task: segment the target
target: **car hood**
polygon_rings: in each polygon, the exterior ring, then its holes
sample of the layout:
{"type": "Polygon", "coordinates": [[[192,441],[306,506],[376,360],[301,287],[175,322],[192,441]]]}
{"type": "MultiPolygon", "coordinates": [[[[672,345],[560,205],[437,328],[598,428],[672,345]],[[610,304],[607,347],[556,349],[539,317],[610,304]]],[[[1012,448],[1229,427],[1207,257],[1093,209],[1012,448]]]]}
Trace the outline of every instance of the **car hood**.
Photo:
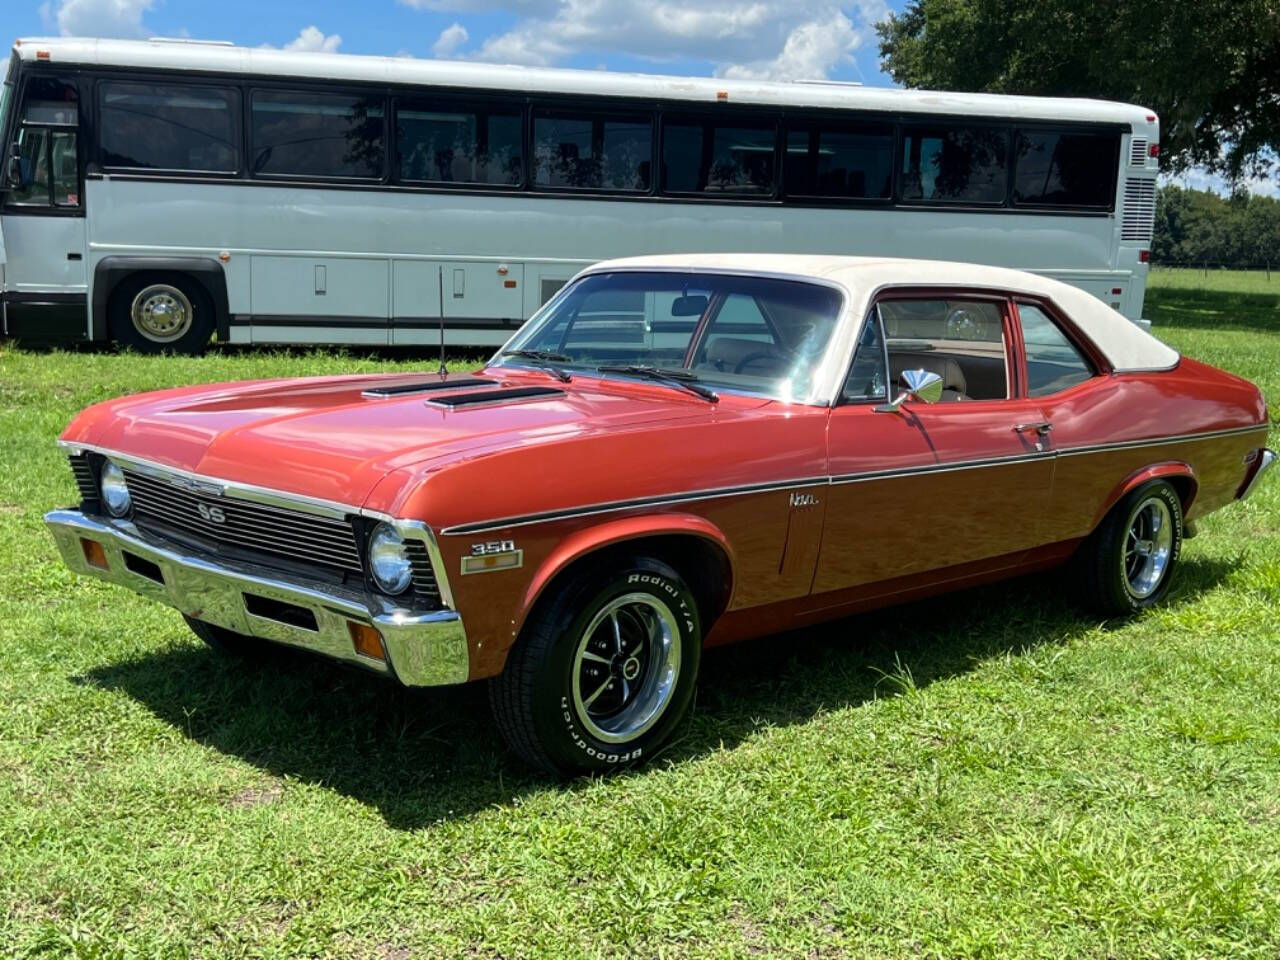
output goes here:
{"type": "MultiPolygon", "coordinates": [[[[429,460],[475,456],[497,448],[563,440],[568,437],[714,415],[720,406],[660,384],[581,377],[563,385],[539,373],[487,373],[491,386],[374,396],[367,390],[438,381],[435,375],[387,375],[256,382],[177,389],[122,398],[89,409],[72,423],[62,438],[67,441],[117,452],[192,473],[352,505],[362,505],[377,482],[391,472],[429,460]],[[499,390],[493,402],[452,408],[431,401],[482,391],[499,390]],[[531,387],[556,389],[553,394],[525,397],[507,394],[531,387]]],[[[727,405],[755,407],[768,401],[735,396],[727,405]]]]}

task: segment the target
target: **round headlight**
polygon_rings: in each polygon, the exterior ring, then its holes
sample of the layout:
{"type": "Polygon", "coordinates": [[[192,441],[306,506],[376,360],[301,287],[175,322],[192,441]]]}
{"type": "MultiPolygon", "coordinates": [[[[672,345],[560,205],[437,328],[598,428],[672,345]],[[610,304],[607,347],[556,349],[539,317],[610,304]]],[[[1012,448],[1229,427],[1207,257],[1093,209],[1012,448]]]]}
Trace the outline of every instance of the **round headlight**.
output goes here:
{"type": "Polygon", "coordinates": [[[403,538],[395,528],[386,523],[380,523],[375,529],[369,543],[369,564],[372,577],[379,588],[390,595],[401,594],[410,585],[412,570],[403,538]]]}
{"type": "Polygon", "coordinates": [[[106,509],[113,517],[124,517],[132,507],[131,497],[122,469],[115,462],[105,461],[101,471],[99,485],[103,503],[106,509]]]}

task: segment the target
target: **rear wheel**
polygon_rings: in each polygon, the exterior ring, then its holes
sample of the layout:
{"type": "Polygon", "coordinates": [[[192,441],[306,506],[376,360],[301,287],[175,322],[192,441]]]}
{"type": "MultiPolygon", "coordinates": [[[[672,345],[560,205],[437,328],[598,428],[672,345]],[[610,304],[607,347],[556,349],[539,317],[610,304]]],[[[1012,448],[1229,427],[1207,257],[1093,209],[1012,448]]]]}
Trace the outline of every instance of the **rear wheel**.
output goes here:
{"type": "Polygon", "coordinates": [[[490,697],[497,724],[509,746],[530,764],[559,775],[604,772],[645,760],[667,739],[689,710],[700,659],[702,636],[695,596],[676,570],[653,558],[634,557],[582,580],[567,582],[537,608],[510,654],[503,673],[491,681],[490,697]]]}
{"type": "Polygon", "coordinates": [[[1166,593],[1179,559],[1183,535],[1183,523],[1181,501],[1174,487],[1166,481],[1158,480],[1144,485],[1123,498],[1082,546],[1079,556],[1080,580],[1084,601],[1094,611],[1105,616],[1127,615],[1158,603],[1166,593]]]}
{"type": "Polygon", "coordinates": [[[143,353],[167,352],[197,354],[207,346],[215,328],[214,310],[211,298],[200,284],[186,275],[167,273],[150,273],[130,277],[118,284],[109,301],[109,321],[112,337],[121,344],[143,353]]]}

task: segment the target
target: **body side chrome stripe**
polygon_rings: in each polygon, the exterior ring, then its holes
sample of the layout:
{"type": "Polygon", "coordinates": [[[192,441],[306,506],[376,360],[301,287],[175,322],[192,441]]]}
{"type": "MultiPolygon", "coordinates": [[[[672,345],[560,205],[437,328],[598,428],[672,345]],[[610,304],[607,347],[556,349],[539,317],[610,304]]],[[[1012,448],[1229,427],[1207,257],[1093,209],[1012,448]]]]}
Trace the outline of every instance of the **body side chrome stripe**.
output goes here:
{"type": "Polygon", "coordinates": [[[989,466],[1010,465],[1059,457],[1181,443],[1256,432],[1267,433],[1269,424],[1259,425],[1160,438],[1046,451],[1042,453],[1009,456],[868,472],[707,489],[690,493],[677,493],[603,503],[456,525],[440,530],[442,536],[482,533],[487,531],[659,505],[677,504],[751,493],[771,492],[817,485],[840,485],[906,476],[966,470],[989,466]]]}

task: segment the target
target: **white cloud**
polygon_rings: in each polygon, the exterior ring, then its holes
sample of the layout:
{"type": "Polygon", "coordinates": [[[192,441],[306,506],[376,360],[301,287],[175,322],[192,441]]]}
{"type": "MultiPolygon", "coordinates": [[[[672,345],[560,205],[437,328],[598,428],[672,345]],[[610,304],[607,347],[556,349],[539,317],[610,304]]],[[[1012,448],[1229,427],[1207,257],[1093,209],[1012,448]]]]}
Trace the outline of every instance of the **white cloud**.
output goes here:
{"type": "Polygon", "coordinates": [[[460,23],[456,22],[442,31],[432,48],[433,55],[438,58],[449,58],[455,55],[469,39],[469,33],[460,23]]]}
{"type": "Polygon", "coordinates": [[[835,69],[855,63],[853,56],[874,35],[873,24],[889,12],[884,0],[827,1],[804,7],[791,0],[622,0],[400,0],[404,5],[435,11],[476,12],[501,8],[520,17],[510,30],[489,36],[471,56],[486,61],[548,66],[582,53],[616,53],[660,63],[675,60],[711,61],[717,75],[785,79],[821,79],[835,69]]]}
{"type": "Polygon", "coordinates": [[[289,51],[320,52],[331,53],[337,51],[342,41],[341,36],[337,34],[327,35],[313,24],[303,28],[295,39],[286,44],[284,49],[289,51]]]}
{"type": "Polygon", "coordinates": [[[85,36],[129,39],[148,36],[150,32],[141,19],[154,5],[155,0],[57,0],[57,2],[41,5],[40,12],[47,25],[55,27],[59,34],[66,36],[85,36]]]}
{"type": "Polygon", "coordinates": [[[727,66],[717,72],[722,76],[739,79],[790,80],[806,80],[825,79],[833,69],[848,63],[856,65],[853,54],[862,44],[864,39],[855,29],[849,17],[839,10],[832,10],[827,21],[816,20],[800,24],[788,35],[780,53],[771,59],[727,66]]]}

